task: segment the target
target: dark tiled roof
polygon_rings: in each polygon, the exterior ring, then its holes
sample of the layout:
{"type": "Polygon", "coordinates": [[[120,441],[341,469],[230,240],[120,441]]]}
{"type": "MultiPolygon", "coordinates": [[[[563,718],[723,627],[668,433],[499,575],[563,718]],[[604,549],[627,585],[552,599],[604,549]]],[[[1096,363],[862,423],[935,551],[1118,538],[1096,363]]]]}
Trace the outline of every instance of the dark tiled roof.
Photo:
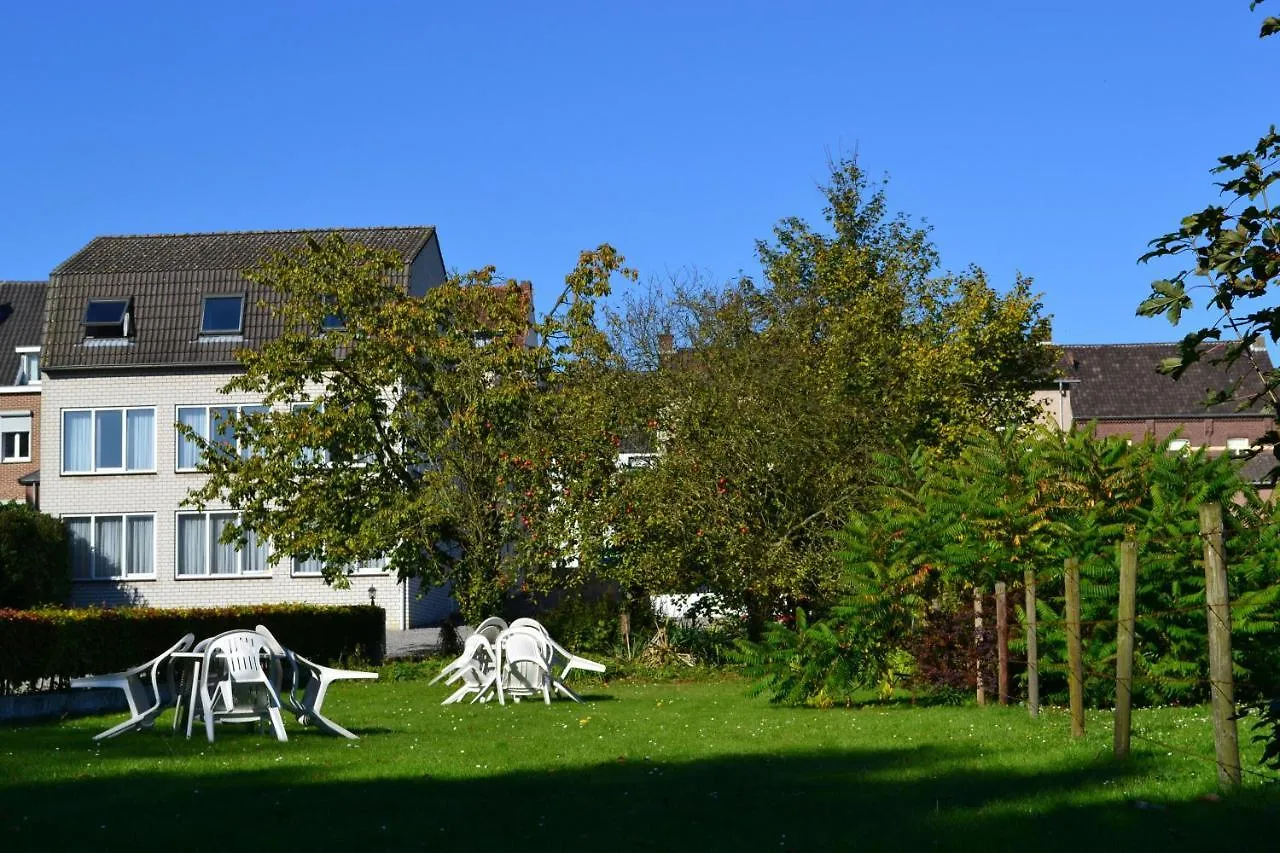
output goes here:
{"type": "MultiPolygon", "coordinates": [[[[1244,377],[1236,396],[1243,401],[1262,386],[1252,364],[1243,356],[1229,368],[1209,363],[1225,349],[1223,344],[1205,345],[1201,361],[1191,366],[1177,381],[1157,370],[1163,359],[1178,356],[1178,343],[1151,343],[1144,344],[1056,345],[1063,351],[1059,365],[1064,379],[1080,381],[1070,387],[1073,419],[1080,421],[1102,418],[1196,418],[1262,414],[1262,402],[1239,412],[1237,402],[1221,403],[1207,408],[1202,404],[1210,392],[1225,388],[1238,377],[1244,377]]],[[[1271,370],[1271,361],[1265,349],[1256,349],[1252,353],[1263,371],[1271,370]]]]}
{"type": "Polygon", "coordinates": [[[37,346],[41,344],[44,320],[45,299],[47,287],[45,282],[0,282],[0,385],[7,386],[15,384],[20,364],[15,348],[19,346],[37,346]]]}
{"type": "MultiPolygon", "coordinates": [[[[324,236],[332,231],[290,231],[98,237],[54,270],[50,282],[44,361],[46,370],[81,368],[131,368],[165,366],[229,366],[237,364],[235,351],[256,347],[280,333],[276,320],[258,304],[273,294],[246,279],[242,273],[274,254],[301,246],[308,236],[324,236]],[[131,298],[133,335],[128,343],[85,344],[82,322],[89,298],[131,298]],[[204,295],[245,293],[243,334],[235,339],[200,339],[199,328],[204,295]]],[[[433,244],[435,233],[432,226],[336,230],[346,241],[397,252],[410,266],[426,246],[433,244]]]]}
{"type": "Polygon", "coordinates": [[[274,252],[287,251],[300,246],[307,236],[322,236],[336,230],[348,241],[377,249],[396,251],[409,263],[432,237],[433,229],[429,227],[383,227],[379,228],[228,232],[196,234],[169,234],[98,237],[52,271],[54,275],[106,274],[189,271],[240,271],[258,264],[274,252]]]}

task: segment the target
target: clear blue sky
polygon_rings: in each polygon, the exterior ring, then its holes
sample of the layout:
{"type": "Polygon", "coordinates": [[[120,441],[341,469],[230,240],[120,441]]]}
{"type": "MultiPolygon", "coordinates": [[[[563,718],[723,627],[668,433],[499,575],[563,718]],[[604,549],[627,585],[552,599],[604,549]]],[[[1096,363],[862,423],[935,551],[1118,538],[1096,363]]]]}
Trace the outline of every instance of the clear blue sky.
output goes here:
{"type": "Polygon", "coordinates": [[[1154,270],[1134,264],[1148,241],[1215,197],[1208,171],[1218,155],[1248,148],[1279,117],[1274,94],[1280,78],[1280,38],[1257,40],[1261,15],[1242,0],[1139,2],[759,2],[475,3],[377,2],[68,3],[52,0],[7,6],[0,33],[0,279],[39,279],[96,234],[404,224],[438,225],[447,265],[462,269],[494,262],[504,274],[532,279],[543,308],[582,248],[609,240],[648,276],[695,266],[717,279],[757,271],[752,244],[785,215],[818,219],[827,156],[854,153],[869,173],[890,175],[890,204],[930,222],[947,268],[981,265],[1001,289],[1020,271],[1034,277],[1061,342],[1167,340],[1180,336],[1163,321],[1133,317],[1154,270]]]}

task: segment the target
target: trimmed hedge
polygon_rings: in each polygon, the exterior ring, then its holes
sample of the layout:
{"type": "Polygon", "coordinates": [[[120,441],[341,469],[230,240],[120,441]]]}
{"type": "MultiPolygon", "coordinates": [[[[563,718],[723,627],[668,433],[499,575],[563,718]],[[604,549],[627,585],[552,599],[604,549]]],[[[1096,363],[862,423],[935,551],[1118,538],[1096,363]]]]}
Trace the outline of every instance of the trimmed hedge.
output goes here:
{"type": "Polygon", "coordinates": [[[201,639],[229,630],[264,624],[282,644],[319,663],[332,663],[352,657],[380,665],[385,648],[385,612],[379,607],[366,605],[341,607],[298,604],[275,604],[213,608],[161,609],[147,607],[25,610],[0,609],[0,696],[47,681],[60,688],[72,677],[123,670],[154,657],[189,632],[201,639]]]}

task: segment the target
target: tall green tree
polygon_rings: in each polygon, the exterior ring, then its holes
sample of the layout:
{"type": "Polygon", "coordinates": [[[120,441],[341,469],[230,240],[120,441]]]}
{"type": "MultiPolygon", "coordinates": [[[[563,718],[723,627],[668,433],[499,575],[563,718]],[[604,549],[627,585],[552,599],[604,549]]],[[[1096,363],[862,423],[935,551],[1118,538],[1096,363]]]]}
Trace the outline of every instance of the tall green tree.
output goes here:
{"type": "MultiPolygon", "coordinates": [[[[1198,304],[1216,313],[1215,321],[1187,334],[1181,343],[1179,356],[1168,359],[1160,368],[1176,378],[1205,355],[1201,343],[1228,335],[1229,344],[1211,358],[1215,364],[1232,364],[1244,357],[1260,379],[1259,391],[1240,401],[1244,406],[1264,396],[1273,412],[1279,410],[1280,373],[1263,369],[1254,354],[1253,344],[1263,337],[1280,342],[1280,306],[1275,305],[1273,287],[1280,275],[1280,201],[1272,188],[1280,178],[1280,135],[1274,125],[1249,150],[1223,156],[1211,173],[1224,176],[1219,184],[1222,201],[1183,218],[1178,229],[1152,240],[1141,261],[1172,257],[1188,264],[1171,277],[1152,281],[1150,296],[1137,308],[1141,316],[1165,316],[1174,326],[1180,322],[1183,312],[1198,304]],[[1203,289],[1203,296],[1197,299],[1190,291],[1203,289]]],[[[1280,18],[1268,17],[1261,24],[1259,38],[1266,38],[1280,31],[1280,18]]],[[[1222,389],[1212,398],[1218,402],[1237,397],[1239,381],[1232,387],[1222,389]]],[[[1263,0],[1254,0],[1249,7],[1255,10],[1263,0]]]]}
{"type": "MultiPolygon", "coordinates": [[[[868,469],[875,453],[902,443],[953,444],[969,424],[1015,422],[1030,418],[1030,389],[1052,369],[1048,325],[1026,279],[999,295],[976,269],[960,275],[938,274],[936,254],[924,229],[888,212],[884,188],[870,183],[854,162],[837,163],[825,191],[825,230],[798,219],[784,220],[758,249],[765,275],[762,285],[745,278],[723,287],[680,286],[658,313],[670,323],[676,350],[661,355],[654,343],[618,342],[615,351],[650,354],[644,380],[656,423],[653,432],[660,454],[656,465],[629,477],[610,521],[615,543],[638,575],[677,574],[683,588],[707,586],[747,609],[751,636],[758,636],[767,617],[805,602],[827,605],[838,587],[840,567],[831,546],[833,536],[868,496],[868,469]]],[[[655,335],[658,323],[636,322],[640,335],[655,335]]]]}
{"type": "Polygon", "coordinates": [[[244,368],[222,390],[258,396],[267,411],[243,414],[231,424],[244,451],[228,454],[215,429],[211,441],[185,431],[202,449],[207,482],[187,499],[196,506],[219,500],[242,514],[225,536],[234,541],[248,530],[271,540],[273,562],[295,555],[321,559],[326,580],[342,587],[351,564],[385,556],[399,576],[449,583],[467,619],[492,612],[531,560],[529,503],[536,495],[534,458],[545,457],[546,436],[538,432],[547,387],[604,355],[594,321],[595,301],[608,294],[612,275],[622,270],[623,259],[609,246],[582,254],[551,314],[533,323],[528,285],[499,280],[491,268],[454,276],[422,297],[410,296],[395,275],[402,265],[400,258],[331,236],[274,258],[248,274],[273,294],[267,304],[285,331],[275,339],[238,355],[244,368]]]}

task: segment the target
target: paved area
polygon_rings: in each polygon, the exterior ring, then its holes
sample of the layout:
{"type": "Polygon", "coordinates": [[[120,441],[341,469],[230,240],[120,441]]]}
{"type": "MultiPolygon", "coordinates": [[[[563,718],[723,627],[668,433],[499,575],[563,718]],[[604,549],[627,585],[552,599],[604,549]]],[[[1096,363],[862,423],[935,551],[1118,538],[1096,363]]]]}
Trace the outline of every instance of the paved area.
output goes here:
{"type": "Polygon", "coordinates": [[[418,657],[438,652],[441,647],[440,628],[422,628],[405,630],[386,630],[386,660],[418,657]]]}

